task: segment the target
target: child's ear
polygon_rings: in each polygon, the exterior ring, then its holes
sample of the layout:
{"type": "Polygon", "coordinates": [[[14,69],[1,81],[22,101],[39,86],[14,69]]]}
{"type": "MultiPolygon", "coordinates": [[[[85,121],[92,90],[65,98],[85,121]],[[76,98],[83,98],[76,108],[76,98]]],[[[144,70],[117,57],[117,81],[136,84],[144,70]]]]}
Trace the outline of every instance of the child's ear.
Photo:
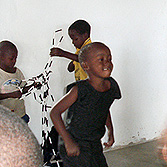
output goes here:
{"type": "Polygon", "coordinates": [[[82,68],[86,71],[89,70],[89,66],[88,66],[87,62],[82,62],[81,64],[82,68]]]}

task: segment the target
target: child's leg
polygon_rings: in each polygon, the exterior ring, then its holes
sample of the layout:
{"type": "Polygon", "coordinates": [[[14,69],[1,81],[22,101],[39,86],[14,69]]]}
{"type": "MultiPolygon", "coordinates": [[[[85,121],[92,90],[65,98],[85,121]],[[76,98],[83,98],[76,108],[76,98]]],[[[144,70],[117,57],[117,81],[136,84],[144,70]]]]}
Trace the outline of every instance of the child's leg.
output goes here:
{"type": "Polygon", "coordinates": [[[60,153],[62,160],[63,158],[63,163],[64,167],[99,167],[108,167],[106,160],[104,156],[102,147],[100,142],[93,142],[81,141],[76,142],[79,144],[80,150],[80,154],[79,156],[71,157],[67,156],[66,151],[64,145],[65,144],[60,145],[59,150],[60,148],[60,153]]]}
{"type": "Polygon", "coordinates": [[[91,155],[89,151],[84,151],[82,149],[79,156],[73,156],[71,157],[67,156],[66,151],[64,145],[61,145],[60,148],[60,155],[63,161],[63,167],[91,167],[91,155]]]}
{"type": "Polygon", "coordinates": [[[100,167],[108,167],[105,156],[104,157],[102,145],[100,141],[96,141],[98,142],[91,142],[90,145],[91,155],[92,153],[91,160],[91,167],[97,167],[95,166],[100,167]]]}

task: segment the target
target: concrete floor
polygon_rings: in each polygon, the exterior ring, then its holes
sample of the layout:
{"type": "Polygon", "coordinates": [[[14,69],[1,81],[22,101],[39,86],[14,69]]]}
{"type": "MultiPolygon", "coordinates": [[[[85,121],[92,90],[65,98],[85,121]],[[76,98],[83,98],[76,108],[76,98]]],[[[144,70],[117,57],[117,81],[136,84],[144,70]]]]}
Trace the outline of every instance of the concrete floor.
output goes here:
{"type": "Polygon", "coordinates": [[[167,165],[163,165],[163,164],[162,160],[159,159],[157,155],[157,141],[155,140],[153,141],[148,142],[141,144],[139,144],[127,147],[121,149],[117,149],[105,152],[104,154],[105,154],[109,167],[163,167],[167,166],[167,165]]]}

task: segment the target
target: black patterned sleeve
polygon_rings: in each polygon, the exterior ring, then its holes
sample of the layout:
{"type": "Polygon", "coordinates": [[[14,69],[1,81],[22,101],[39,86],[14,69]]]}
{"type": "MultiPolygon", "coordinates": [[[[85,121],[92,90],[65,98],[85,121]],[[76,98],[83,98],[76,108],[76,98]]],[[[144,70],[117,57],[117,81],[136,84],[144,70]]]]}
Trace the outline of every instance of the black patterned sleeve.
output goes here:
{"type": "Polygon", "coordinates": [[[111,83],[111,88],[113,92],[113,97],[116,99],[120,99],[122,97],[120,89],[118,84],[111,76],[109,79],[111,83]]]}

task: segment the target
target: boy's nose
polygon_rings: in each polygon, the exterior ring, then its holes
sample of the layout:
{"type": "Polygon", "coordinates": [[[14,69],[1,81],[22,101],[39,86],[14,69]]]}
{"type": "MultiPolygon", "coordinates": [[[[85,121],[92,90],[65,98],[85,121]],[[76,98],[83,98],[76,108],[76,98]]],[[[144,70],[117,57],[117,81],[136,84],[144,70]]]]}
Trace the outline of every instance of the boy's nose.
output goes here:
{"type": "Polygon", "coordinates": [[[105,61],[104,62],[104,66],[108,67],[112,67],[113,65],[111,61],[107,60],[105,61]]]}
{"type": "Polygon", "coordinates": [[[104,59],[104,64],[109,64],[110,62],[108,59],[104,59]]]}

